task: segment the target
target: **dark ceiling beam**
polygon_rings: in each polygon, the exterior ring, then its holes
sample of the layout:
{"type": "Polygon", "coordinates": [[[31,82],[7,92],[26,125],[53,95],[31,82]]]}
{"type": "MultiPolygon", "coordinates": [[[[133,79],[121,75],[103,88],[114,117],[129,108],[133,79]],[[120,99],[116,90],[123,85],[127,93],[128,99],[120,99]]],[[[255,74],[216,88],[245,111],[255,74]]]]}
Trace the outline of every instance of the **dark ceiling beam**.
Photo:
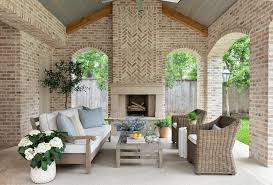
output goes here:
{"type": "Polygon", "coordinates": [[[203,35],[207,37],[208,35],[208,28],[205,26],[192,19],[191,18],[184,15],[180,13],[175,10],[170,8],[165,5],[162,6],[162,11],[164,15],[168,16],[168,17],[181,23],[196,31],[197,31],[203,35]]]}
{"type": "Polygon", "coordinates": [[[80,19],[80,20],[68,25],[66,29],[67,34],[70,34],[90,24],[91,24],[100,19],[107,16],[112,13],[112,4],[108,5],[102,9],[92,13],[80,19]]]}

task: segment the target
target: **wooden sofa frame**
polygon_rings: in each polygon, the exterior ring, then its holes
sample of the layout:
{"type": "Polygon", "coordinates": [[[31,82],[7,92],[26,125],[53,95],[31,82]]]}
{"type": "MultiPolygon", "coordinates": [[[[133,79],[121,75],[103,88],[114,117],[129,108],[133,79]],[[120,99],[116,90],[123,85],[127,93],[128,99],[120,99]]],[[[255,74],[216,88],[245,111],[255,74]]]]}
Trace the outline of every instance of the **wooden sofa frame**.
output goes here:
{"type": "MultiPolygon", "coordinates": [[[[96,136],[70,136],[66,139],[70,141],[82,140],[86,139],[86,153],[63,153],[60,161],[58,161],[58,164],[81,164],[85,165],[86,169],[86,173],[89,174],[91,170],[91,163],[94,158],[100,150],[105,142],[106,142],[108,138],[108,141],[111,142],[111,131],[101,142],[100,144],[92,154],[91,153],[91,148],[90,144],[92,139],[94,141],[96,138],[96,136]]],[[[40,126],[36,124],[39,122],[39,118],[38,117],[36,118],[32,118],[30,119],[32,127],[32,129],[40,130],[40,126]]]]}

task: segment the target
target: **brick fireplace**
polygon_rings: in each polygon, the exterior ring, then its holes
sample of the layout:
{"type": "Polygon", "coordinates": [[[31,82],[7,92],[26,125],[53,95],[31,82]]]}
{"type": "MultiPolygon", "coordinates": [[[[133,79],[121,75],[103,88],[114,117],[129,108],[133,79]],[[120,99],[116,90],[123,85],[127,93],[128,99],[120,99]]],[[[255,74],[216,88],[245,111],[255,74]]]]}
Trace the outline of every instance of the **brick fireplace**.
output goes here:
{"type": "Polygon", "coordinates": [[[162,18],[162,2],[155,0],[147,0],[143,2],[143,12],[138,12],[135,2],[123,0],[113,2],[113,65],[110,66],[111,73],[109,86],[110,108],[111,117],[140,116],[161,118],[159,117],[164,117],[165,105],[164,95],[165,91],[164,84],[164,63],[162,59],[159,44],[160,22],[162,18]]]}
{"type": "Polygon", "coordinates": [[[111,117],[119,117],[134,116],[157,117],[157,118],[164,117],[164,96],[163,91],[164,93],[164,87],[145,87],[141,86],[143,87],[112,87],[111,90],[111,117]],[[146,109],[142,111],[138,108],[137,111],[129,108],[136,104],[139,104],[145,108],[146,109]]]}

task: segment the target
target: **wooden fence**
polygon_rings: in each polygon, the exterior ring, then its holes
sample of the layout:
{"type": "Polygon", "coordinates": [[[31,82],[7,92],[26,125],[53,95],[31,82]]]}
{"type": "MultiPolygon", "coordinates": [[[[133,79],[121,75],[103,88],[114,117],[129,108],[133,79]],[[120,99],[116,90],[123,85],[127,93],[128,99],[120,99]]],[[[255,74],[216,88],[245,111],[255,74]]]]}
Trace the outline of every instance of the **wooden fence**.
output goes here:
{"type": "MultiPolygon", "coordinates": [[[[166,111],[166,115],[173,114],[179,114],[191,111],[197,107],[197,81],[177,81],[175,85],[172,89],[166,89],[165,99],[166,111]]],[[[79,106],[83,105],[91,108],[102,107],[106,114],[107,113],[108,101],[108,91],[100,91],[97,87],[96,81],[92,79],[86,79],[81,83],[87,87],[87,91],[78,92],[74,93],[72,100],[74,106],[79,106]]],[[[231,87],[229,91],[230,107],[230,112],[241,113],[246,113],[249,111],[248,107],[249,95],[249,91],[248,89],[238,92],[235,87],[231,87]]],[[[226,109],[225,94],[223,89],[223,110],[225,113],[226,109]]]]}
{"type": "Polygon", "coordinates": [[[87,90],[73,93],[72,98],[72,102],[73,106],[84,106],[92,108],[95,108],[102,107],[105,113],[107,113],[108,109],[108,92],[106,91],[102,91],[97,87],[96,80],[90,79],[84,79],[81,84],[85,86],[87,90]]]}
{"type": "Polygon", "coordinates": [[[177,81],[173,88],[169,89],[166,89],[165,100],[165,104],[166,114],[179,114],[187,112],[194,110],[197,106],[197,85],[196,81],[177,81]]]}

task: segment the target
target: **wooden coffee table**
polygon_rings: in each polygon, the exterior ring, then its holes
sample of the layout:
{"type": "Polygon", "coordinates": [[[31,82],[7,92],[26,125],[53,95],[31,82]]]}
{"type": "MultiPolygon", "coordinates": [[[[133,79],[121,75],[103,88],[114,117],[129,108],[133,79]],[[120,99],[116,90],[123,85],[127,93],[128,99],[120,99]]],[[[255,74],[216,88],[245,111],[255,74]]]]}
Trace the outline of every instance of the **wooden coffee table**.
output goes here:
{"type": "Polygon", "coordinates": [[[128,144],[126,143],[127,139],[127,135],[121,134],[118,142],[116,148],[116,164],[117,168],[119,168],[121,163],[132,164],[140,163],[151,162],[152,160],[157,162],[159,168],[163,167],[162,166],[163,160],[163,149],[162,144],[160,141],[155,143],[146,143],[132,144],[128,144]]]}

